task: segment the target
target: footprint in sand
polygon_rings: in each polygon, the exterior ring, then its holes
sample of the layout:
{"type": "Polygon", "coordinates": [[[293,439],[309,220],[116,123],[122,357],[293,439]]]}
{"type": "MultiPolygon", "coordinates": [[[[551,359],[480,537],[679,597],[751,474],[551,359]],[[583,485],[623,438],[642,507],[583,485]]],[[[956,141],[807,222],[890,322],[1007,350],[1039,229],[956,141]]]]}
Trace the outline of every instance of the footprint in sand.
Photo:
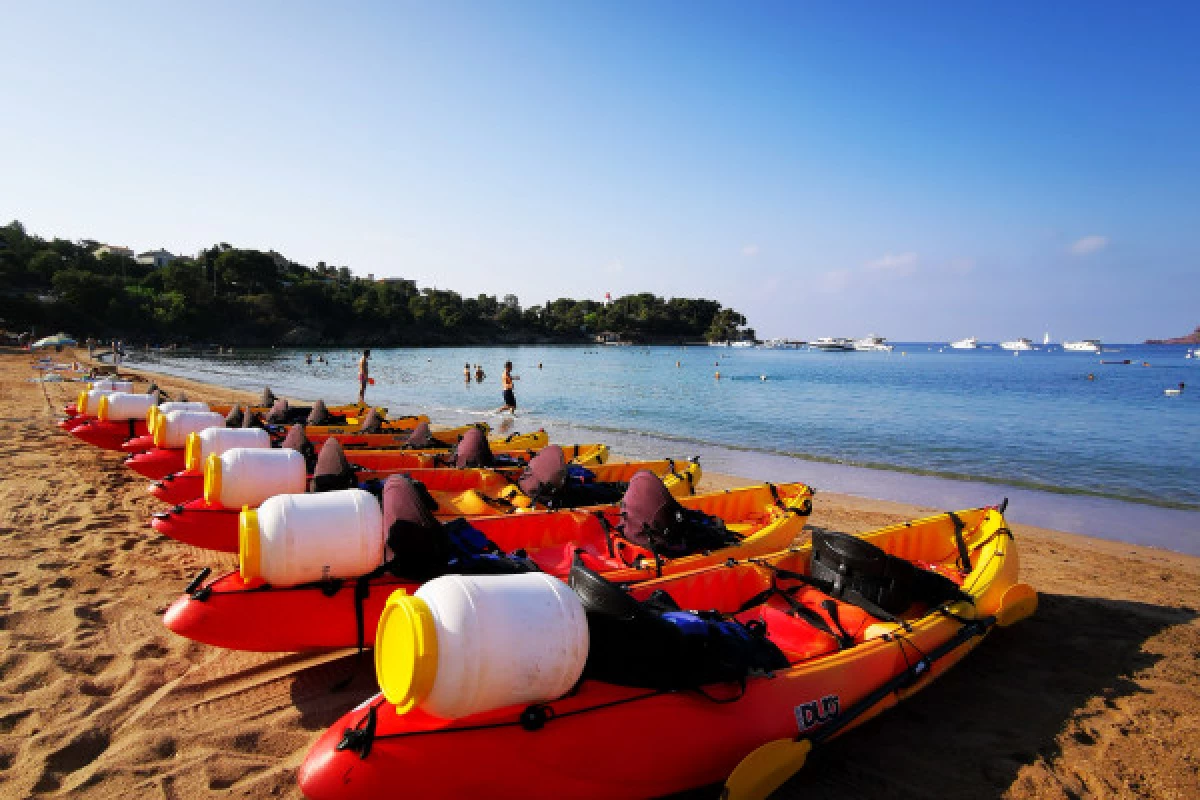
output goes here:
{"type": "Polygon", "coordinates": [[[31,790],[35,793],[43,793],[55,791],[62,786],[62,778],[86,766],[96,760],[108,748],[110,741],[109,735],[105,732],[97,730],[86,730],[68,744],[48,755],[41,777],[31,790]]]}

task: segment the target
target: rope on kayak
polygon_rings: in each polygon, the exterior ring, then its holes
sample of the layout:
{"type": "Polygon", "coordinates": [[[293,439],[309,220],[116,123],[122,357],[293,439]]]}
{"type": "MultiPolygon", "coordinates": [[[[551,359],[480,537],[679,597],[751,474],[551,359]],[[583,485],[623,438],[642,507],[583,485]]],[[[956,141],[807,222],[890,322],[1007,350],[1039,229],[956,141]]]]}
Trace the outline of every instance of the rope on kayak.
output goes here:
{"type": "Polygon", "coordinates": [[[376,734],[377,710],[385,701],[381,696],[367,708],[367,714],[353,726],[344,730],[342,739],[334,749],[338,751],[349,750],[356,753],[363,759],[367,758],[375,741],[451,733],[460,733],[518,727],[531,732],[541,729],[547,722],[635,702],[676,692],[672,690],[654,690],[645,693],[559,713],[548,705],[532,705],[523,710],[517,719],[498,722],[433,729],[376,734]]]}

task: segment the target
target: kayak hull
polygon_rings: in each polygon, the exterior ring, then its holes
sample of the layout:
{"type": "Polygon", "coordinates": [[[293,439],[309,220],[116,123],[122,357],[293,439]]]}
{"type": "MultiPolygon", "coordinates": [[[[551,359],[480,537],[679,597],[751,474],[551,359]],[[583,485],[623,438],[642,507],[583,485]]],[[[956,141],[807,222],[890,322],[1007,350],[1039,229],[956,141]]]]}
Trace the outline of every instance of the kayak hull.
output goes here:
{"type": "Polygon", "coordinates": [[[128,440],[123,444],[121,449],[132,454],[143,453],[155,448],[153,433],[147,433],[146,435],[135,437],[128,440]]]}
{"type": "Polygon", "coordinates": [[[184,470],[169,474],[151,484],[148,490],[151,495],[169,505],[179,505],[184,504],[202,496],[204,487],[203,473],[198,470],[184,470]]]}
{"type": "Polygon", "coordinates": [[[103,449],[121,452],[123,443],[131,438],[146,435],[146,422],[142,420],[109,421],[93,420],[71,429],[70,433],[81,440],[103,449]]]}
{"type": "MultiPolygon", "coordinates": [[[[184,595],[169,607],[163,618],[165,626],[177,634],[196,641],[229,649],[262,652],[285,652],[353,647],[356,643],[355,581],[346,581],[336,588],[325,587],[325,591],[308,588],[296,590],[248,586],[236,571],[208,583],[202,591],[184,595]]],[[[373,643],[375,628],[387,598],[399,588],[414,593],[420,584],[386,575],[371,581],[363,605],[364,629],[368,644],[373,643]]]]}
{"type": "Polygon", "coordinates": [[[202,497],[163,512],[155,513],[150,525],[156,532],[186,544],[202,548],[231,553],[238,553],[238,522],[240,510],[208,505],[202,497]]]}
{"type": "MultiPolygon", "coordinates": [[[[667,560],[655,567],[652,554],[616,536],[614,549],[597,515],[603,514],[612,528],[621,522],[617,508],[534,512],[473,520],[471,524],[506,553],[522,548],[543,571],[565,579],[577,554],[591,568],[616,582],[631,583],[720,563],[730,558],[746,558],[786,548],[794,542],[806,523],[812,490],[802,484],[787,484],[775,487],[784,504],[794,512],[775,506],[772,492],[762,486],[681,499],[681,504],[718,515],[737,530],[744,525],[742,544],[703,554],[667,560]]],[[[163,619],[167,627],[181,636],[224,648],[271,652],[356,646],[357,624],[353,599],[354,581],[344,582],[333,593],[326,583],[277,588],[247,587],[236,572],[217,578],[175,601],[163,619]]],[[[368,596],[363,611],[364,630],[374,632],[385,600],[392,590],[408,584],[390,575],[366,581],[368,596]]]]}
{"type": "Polygon", "coordinates": [[[158,480],[174,473],[182,471],[185,467],[185,451],[181,448],[154,448],[135,454],[125,460],[124,465],[137,473],[151,480],[158,480]]]}
{"type": "MultiPolygon", "coordinates": [[[[765,564],[748,562],[712,567],[636,585],[632,593],[642,599],[658,589],[668,592],[683,608],[715,608],[745,621],[758,618],[790,663],[770,676],[749,676],[739,697],[739,686],[714,685],[700,692],[658,692],[585,680],[571,695],[543,705],[542,725],[521,725],[524,707],[515,706],[451,721],[438,719],[418,710],[400,713],[379,694],[345,716],[320,737],[297,772],[301,791],[313,800],[394,796],[399,781],[412,797],[441,796],[627,798],[669,795],[724,780],[747,754],[769,741],[813,734],[899,677],[910,677],[904,688],[885,692],[835,735],[849,731],[925,687],[965,656],[983,637],[1017,578],[1016,550],[1000,514],[992,509],[958,513],[967,524],[975,568],[967,575],[956,575],[974,602],[953,604],[956,618],[918,608],[904,615],[911,629],[869,617],[858,607],[831,600],[815,589],[798,584],[793,598],[814,610],[824,598],[833,604],[854,645],[841,650],[832,636],[787,613],[788,607],[778,595],[748,611],[737,612],[745,600],[772,585],[774,576],[765,564]],[[506,766],[501,769],[459,769],[464,753],[487,753],[489,763],[506,766]],[[596,749],[620,741],[620,753],[607,758],[596,749]],[[914,655],[941,651],[946,653],[932,662],[914,655]],[[629,758],[633,753],[655,753],[655,758],[629,758]],[[968,628],[960,619],[979,620],[968,628]]],[[[932,560],[938,572],[953,570],[955,549],[949,517],[942,516],[865,535],[891,553],[910,559],[932,560]]],[[[812,550],[800,548],[769,557],[768,564],[805,573],[812,550]]]]}

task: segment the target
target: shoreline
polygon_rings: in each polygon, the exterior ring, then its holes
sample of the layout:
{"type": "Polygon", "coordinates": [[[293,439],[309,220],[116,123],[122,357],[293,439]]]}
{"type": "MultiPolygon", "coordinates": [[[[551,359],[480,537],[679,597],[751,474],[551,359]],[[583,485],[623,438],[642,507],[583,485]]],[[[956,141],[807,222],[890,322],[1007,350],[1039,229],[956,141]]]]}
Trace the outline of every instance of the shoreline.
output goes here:
{"type": "MultiPolygon", "coordinates": [[[[7,468],[0,499],[0,794],[19,797],[58,792],[80,797],[299,797],[294,772],[321,731],[377,690],[370,669],[360,669],[346,691],[330,691],[357,663],[352,651],[284,656],[229,652],[181,639],[163,629],[159,616],[201,567],[233,570],[235,559],[167,540],[148,531],[147,517],[162,507],[144,492],[145,481],[121,467],[121,456],[86,446],[53,426],[58,409],[78,385],[29,383],[28,355],[0,356],[0,393],[7,408],[0,422],[0,446],[7,468]]],[[[1186,797],[1200,794],[1200,736],[1196,736],[1200,709],[1200,625],[1193,598],[1200,596],[1200,558],[1014,524],[1025,579],[1041,592],[1041,606],[1033,619],[989,637],[969,659],[919,696],[822,750],[776,799],[890,798],[895,796],[1053,798],[1073,796],[1186,797]],[[956,764],[952,782],[946,780],[945,764],[956,764]]],[[[854,533],[940,510],[819,492],[809,527],[854,533]]],[[[160,385],[201,398],[244,399],[257,395],[164,377],[160,385]]],[[[703,486],[716,489],[742,480],[709,472],[703,486]]]]}
{"type": "MultiPolygon", "coordinates": [[[[1200,510],[1074,491],[1012,485],[999,481],[927,474],[883,466],[864,466],[745,448],[687,441],[666,434],[617,432],[584,423],[564,422],[554,434],[579,432],[571,441],[602,440],[612,444],[614,453],[627,458],[658,458],[666,449],[677,456],[699,455],[707,475],[710,464],[717,474],[740,476],[752,482],[768,480],[806,482],[820,491],[866,500],[892,502],[939,510],[997,504],[1006,496],[1011,501],[1006,516],[1013,521],[1101,540],[1158,548],[1187,555],[1200,556],[1200,510]]],[[[181,377],[134,364],[129,369],[194,387],[194,391],[235,392],[248,398],[258,397],[256,391],[229,388],[213,381],[181,377]]],[[[300,402],[313,402],[317,398],[299,398],[300,402]]],[[[437,411],[423,409],[435,418],[437,411]]],[[[420,406],[405,411],[422,412],[420,406]]]]}

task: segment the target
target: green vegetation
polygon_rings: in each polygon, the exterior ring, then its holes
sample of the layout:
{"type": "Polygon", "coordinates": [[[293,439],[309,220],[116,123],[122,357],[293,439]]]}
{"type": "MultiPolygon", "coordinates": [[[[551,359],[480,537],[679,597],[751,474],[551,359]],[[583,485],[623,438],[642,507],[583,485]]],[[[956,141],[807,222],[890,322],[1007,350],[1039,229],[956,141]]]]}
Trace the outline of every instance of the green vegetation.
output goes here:
{"type": "Polygon", "coordinates": [[[389,345],[506,342],[583,342],[604,331],[637,342],[669,342],[755,338],[742,315],[708,299],[662,298],[646,293],[620,297],[610,303],[564,298],[524,309],[515,295],[464,297],[453,291],[417,287],[413,281],[398,279],[371,281],[354,277],[346,267],[302,266],[275,254],[217,244],[193,258],[180,257],[161,269],[109,252],[96,257],[97,241],[45,240],[27,233],[18,221],[0,228],[0,278],[3,324],[10,329],[67,330],[77,337],[122,338],[137,342],[254,345],[360,344],[389,345]]]}

